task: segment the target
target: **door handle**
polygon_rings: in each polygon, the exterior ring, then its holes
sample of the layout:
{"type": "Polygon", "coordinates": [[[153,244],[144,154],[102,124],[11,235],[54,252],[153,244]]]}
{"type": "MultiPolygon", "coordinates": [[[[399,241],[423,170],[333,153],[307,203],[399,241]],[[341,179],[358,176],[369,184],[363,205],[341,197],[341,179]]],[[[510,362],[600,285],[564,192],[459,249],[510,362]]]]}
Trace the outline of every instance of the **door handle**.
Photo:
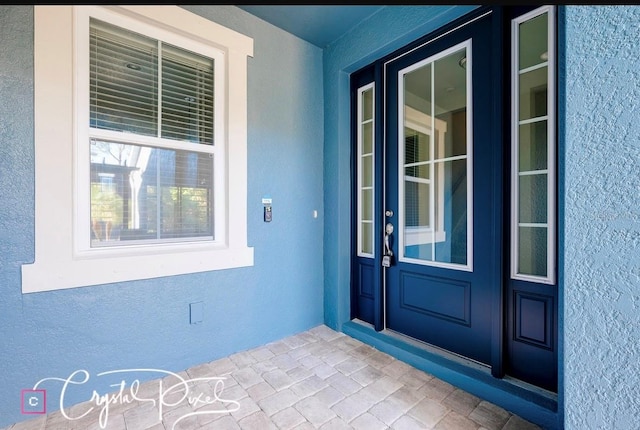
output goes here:
{"type": "Polygon", "coordinates": [[[393,232],[394,228],[392,223],[387,223],[385,227],[385,251],[384,255],[388,255],[392,257],[393,253],[390,246],[390,237],[393,232]]]}
{"type": "Polygon", "coordinates": [[[382,267],[390,267],[393,262],[393,252],[391,248],[390,241],[391,236],[393,232],[394,228],[392,223],[387,223],[385,227],[384,248],[384,254],[382,260],[382,267]]]}

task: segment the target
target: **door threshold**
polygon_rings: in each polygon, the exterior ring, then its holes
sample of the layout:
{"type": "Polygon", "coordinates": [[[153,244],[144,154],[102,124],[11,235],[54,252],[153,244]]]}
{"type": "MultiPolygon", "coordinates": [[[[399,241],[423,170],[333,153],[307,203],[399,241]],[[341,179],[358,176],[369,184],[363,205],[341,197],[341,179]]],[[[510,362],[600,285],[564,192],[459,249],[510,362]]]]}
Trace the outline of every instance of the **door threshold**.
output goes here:
{"type": "Polygon", "coordinates": [[[480,371],[485,371],[489,376],[492,368],[486,364],[459,354],[455,353],[404,334],[390,329],[386,328],[381,331],[381,333],[388,335],[401,341],[407,343],[432,354],[436,354],[444,358],[458,363],[462,365],[474,368],[480,371]]]}
{"type": "Polygon", "coordinates": [[[518,379],[508,375],[505,375],[502,380],[512,385],[537,394],[546,398],[557,403],[558,397],[557,393],[542,388],[518,379]]]}

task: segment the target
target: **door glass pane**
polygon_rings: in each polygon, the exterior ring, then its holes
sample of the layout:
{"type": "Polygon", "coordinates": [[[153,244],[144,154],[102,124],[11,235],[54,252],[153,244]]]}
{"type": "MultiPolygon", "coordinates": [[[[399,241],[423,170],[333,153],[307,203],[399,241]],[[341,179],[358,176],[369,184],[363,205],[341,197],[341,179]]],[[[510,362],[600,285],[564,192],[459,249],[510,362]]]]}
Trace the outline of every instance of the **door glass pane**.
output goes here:
{"type": "Polygon", "coordinates": [[[537,65],[542,62],[547,61],[548,57],[548,30],[548,14],[545,13],[522,23],[519,27],[519,43],[518,47],[519,53],[519,68],[520,70],[537,65]]]}
{"type": "Polygon", "coordinates": [[[534,171],[547,169],[547,120],[532,123],[522,124],[519,127],[519,171],[534,171]]]}
{"type": "Polygon", "coordinates": [[[547,223],[547,174],[534,174],[532,175],[524,175],[520,177],[519,186],[519,223],[547,223]]]}
{"type": "Polygon", "coordinates": [[[466,50],[461,50],[438,60],[434,64],[434,96],[435,126],[435,149],[436,159],[466,155],[467,151],[466,130],[467,92],[466,83],[466,50]]]}
{"type": "Polygon", "coordinates": [[[400,140],[404,145],[399,147],[402,177],[399,182],[401,188],[399,193],[403,214],[401,218],[402,256],[425,264],[468,265],[468,241],[467,197],[468,182],[467,101],[467,47],[462,47],[445,52],[400,72],[403,105],[400,140]]]}
{"type": "Polygon", "coordinates": [[[373,254],[373,227],[372,223],[368,222],[361,222],[361,234],[362,236],[360,253],[364,254],[373,254]]]}
{"type": "Polygon", "coordinates": [[[441,235],[435,246],[435,261],[465,265],[467,261],[467,169],[466,160],[460,160],[448,161],[436,164],[436,185],[444,189],[444,200],[441,204],[442,212],[436,214],[436,223],[442,225],[442,229],[445,233],[441,235]]]}
{"type": "Polygon", "coordinates": [[[428,245],[426,250],[420,251],[420,255],[424,255],[427,250],[431,261],[431,247],[430,245],[433,241],[433,234],[430,217],[431,209],[431,188],[429,182],[418,181],[411,177],[407,177],[404,184],[405,194],[404,209],[405,233],[404,231],[405,247],[407,253],[419,251],[415,248],[424,245],[428,245]]]}
{"type": "Polygon", "coordinates": [[[404,122],[404,134],[403,139],[405,143],[404,154],[405,165],[412,165],[412,163],[430,162],[433,158],[431,145],[432,107],[431,87],[432,87],[431,76],[432,64],[428,64],[404,75],[404,98],[405,102],[403,110],[404,122]]]}
{"type": "Polygon", "coordinates": [[[362,157],[361,171],[362,177],[362,187],[371,187],[373,183],[373,167],[372,162],[373,158],[371,154],[362,157]]]}
{"type": "Polygon", "coordinates": [[[363,124],[362,129],[362,154],[364,155],[368,154],[372,154],[373,150],[373,122],[369,120],[369,122],[363,124]]]}
{"type": "Polygon", "coordinates": [[[362,205],[362,219],[365,221],[373,221],[373,189],[364,189],[361,191],[362,205]]]}
{"type": "Polygon", "coordinates": [[[519,227],[519,247],[518,272],[536,276],[546,276],[547,272],[547,227],[519,227]]]}
{"type": "Polygon", "coordinates": [[[362,93],[362,107],[361,105],[362,113],[362,120],[365,121],[373,119],[373,89],[368,89],[362,93]]]}
{"type": "Polygon", "coordinates": [[[519,99],[520,114],[518,119],[523,120],[540,117],[547,115],[547,79],[548,71],[546,66],[532,71],[520,74],[519,85],[520,90],[519,99]]]}

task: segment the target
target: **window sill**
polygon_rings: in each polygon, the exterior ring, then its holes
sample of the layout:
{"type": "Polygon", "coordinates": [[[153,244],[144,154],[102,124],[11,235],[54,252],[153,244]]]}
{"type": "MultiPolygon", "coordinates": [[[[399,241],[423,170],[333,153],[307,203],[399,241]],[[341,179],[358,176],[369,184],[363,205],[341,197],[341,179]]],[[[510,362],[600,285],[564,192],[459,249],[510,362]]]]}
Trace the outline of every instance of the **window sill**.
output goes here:
{"type": "Polygon", "coordinates": [[[69,254],[60,253],[37,259],[33,264],[22,265],[22,293],[32,293],[112,283],[226,269],[252,266],[254,259],[253,248],[249,247],[214,249],[208,249],[196,249],[189,251],[183,249],[159,253],[149,253],[135,256],[118,254],[110,257],[90,258],[74,258],[69,254]]]}

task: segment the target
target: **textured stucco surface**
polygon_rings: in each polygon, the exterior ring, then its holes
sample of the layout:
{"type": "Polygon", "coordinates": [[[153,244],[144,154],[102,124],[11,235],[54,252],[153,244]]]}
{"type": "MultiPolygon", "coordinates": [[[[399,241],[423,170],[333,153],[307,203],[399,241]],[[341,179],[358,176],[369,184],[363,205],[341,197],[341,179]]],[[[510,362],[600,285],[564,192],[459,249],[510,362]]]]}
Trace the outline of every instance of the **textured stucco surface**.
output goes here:
{"type": "MultiPolygon", "coordinates": [[[[349,316],[349,158],[348,73],[469,11],[473,7],[387,7],[324,51],[291,36],[231,6],[189,6],[185,8],[255,38],[255,57],[249,60],[249,245],[255,247],[255,267],[242,269],[27,295],[20,294],[20,264],[34,260],[33,142],[33,6],[0,6],[0,215],[0,366],[3,376],[0,386],[0,427],[20,419],[19,391],[45,376],[65,376],[82,366],[95,373],[117,367],[148,366],[177,370],[303,330],[323,321],[337,329],[349,316]],[[188,303],[205,302],[204,324],[188,325],[188,303]],[[274,222],[264,225],[260,198],[268,193],[274,200],[274,222]],[[314,209],[320,210],[319,220],[309,216],[314,209]]],[[[566,6],[565,41],[560,54],[567,88],[562,88],[559,146],[564,181],[559,198],[564,217],[561,221],[560,283],[564,341],[563,382],[560,395],[566,429],[640,429],[640,156],[639,85],[640,6],[566,6]]]]}
{"type": "Polygon", "coordinates": [[[567,429],[614,429],[627,430],[640,428],[640,76],[639,44],[640,36],[640,7],[634,6],[566,7],[566,58],[565,179],[565,228],[564,275],[565,361],[564,365],[565,421],[567,429]]]}
{"type": "MultiPolygon", "coordinates": [[[[34,260],[33,31],[33,6],[4,6],[0,7],[0,186],[0,369],[0,428],[30,416],[20,415],[20,391],[47,377],[65,377],[82,368],[94,375],[103,371],[131,368],[155,368],[174,372],[315,327],[323,322],[322,245],[323,202],[322,198],[323,118],[322,49],[278,29],[233,6],[194,6],[185,8],[254,38],[254,57],[248,59],[248,245],[254,247],[255,263],[253,267],[21,295],[20,265],[34,260]],[[189,303],[203,302],[203,323],[189,325],[189,303]],[[264,224],[261,198],[268,194],[273,200],[273,222],[264,224]]],[[[49,411],[57,410],[61,385],[46,384],[49,411]]],[[[90,392],[70,389],[65,406],[90,399],[90,392]]],[[[146,374],[140,380],[158,377],[146,374]]]]}

